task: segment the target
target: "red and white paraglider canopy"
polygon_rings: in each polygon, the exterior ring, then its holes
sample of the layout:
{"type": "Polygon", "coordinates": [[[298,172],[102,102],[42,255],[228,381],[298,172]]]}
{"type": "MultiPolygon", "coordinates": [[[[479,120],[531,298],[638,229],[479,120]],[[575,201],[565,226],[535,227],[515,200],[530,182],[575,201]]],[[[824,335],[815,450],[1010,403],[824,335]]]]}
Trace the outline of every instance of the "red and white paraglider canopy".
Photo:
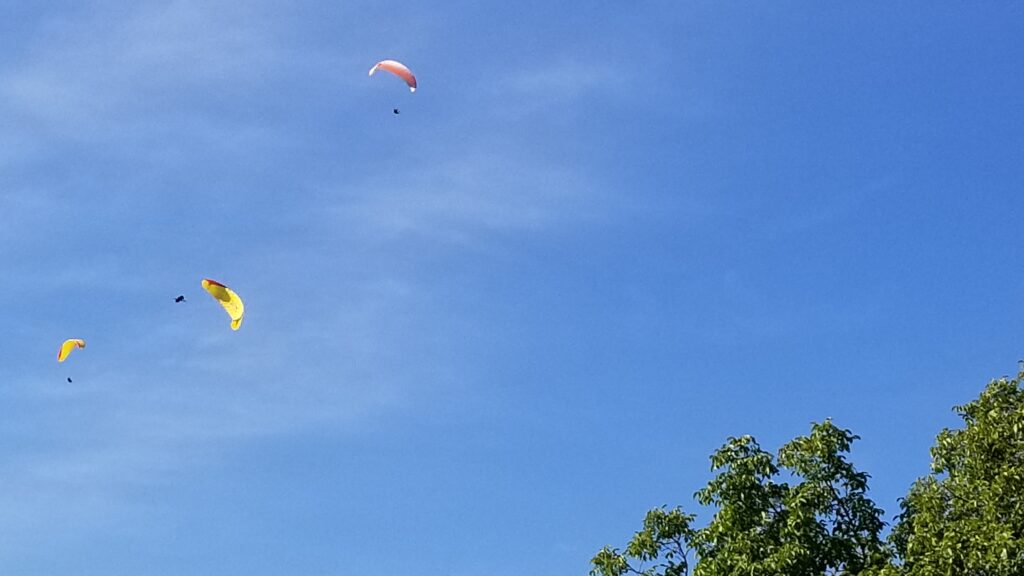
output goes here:
{"type": "Polygon", "coordinates": [[[393,60],[384,60],[375,64],[369,71],[369,76],[373,76],[378,69],[387,71],[399,77],[405,81],[411,92],[415,92],[417,87],[417,82],[415,77],[409,68],[400,62],[393,60]]]}

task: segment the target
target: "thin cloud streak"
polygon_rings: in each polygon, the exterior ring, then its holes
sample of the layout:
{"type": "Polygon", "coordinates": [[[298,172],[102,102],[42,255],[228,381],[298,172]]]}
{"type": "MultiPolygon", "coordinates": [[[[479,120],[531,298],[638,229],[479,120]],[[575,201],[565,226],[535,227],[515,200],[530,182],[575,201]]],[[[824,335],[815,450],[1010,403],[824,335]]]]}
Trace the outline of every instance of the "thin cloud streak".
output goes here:
{"type": "Polygon", "coordinates": [[[394,172],[373,176],[353,186],[341,186],[338,199],[330,212],[330,222],[357,227],[363,234],[385,240],[406,237],[422,237],[469,243],[478,234],[515,230],[535,230],[593,219],[603,210],[603,191],[578,169],[532,158],[528,153],[514,152],[512,146],[503,146],[497,151],[463,150],[394,172]]]}

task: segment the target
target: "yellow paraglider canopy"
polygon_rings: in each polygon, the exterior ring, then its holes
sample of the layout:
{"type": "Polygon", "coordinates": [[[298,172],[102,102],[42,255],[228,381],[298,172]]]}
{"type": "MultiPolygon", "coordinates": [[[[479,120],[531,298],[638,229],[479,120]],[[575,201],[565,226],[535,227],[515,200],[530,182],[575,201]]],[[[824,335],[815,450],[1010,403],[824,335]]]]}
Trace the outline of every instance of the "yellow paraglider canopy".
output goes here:
{"type": "Polygon", "coordinates": [[[64,362],[72,350],[76,348],[84,348],[86,344],[84,340],[80,339],[66,339],[60,347],[57,359],[59,363],[64,362]]]}
{"type": "Polygon", "coordinates": [[[202,279],[202,287],[216,299],[228,314],[231,318],[231,330],[238,330],[242,322],[244,313],[244,305],[240,297],[234,292],[219,282],[209,279],[202,279]]]}

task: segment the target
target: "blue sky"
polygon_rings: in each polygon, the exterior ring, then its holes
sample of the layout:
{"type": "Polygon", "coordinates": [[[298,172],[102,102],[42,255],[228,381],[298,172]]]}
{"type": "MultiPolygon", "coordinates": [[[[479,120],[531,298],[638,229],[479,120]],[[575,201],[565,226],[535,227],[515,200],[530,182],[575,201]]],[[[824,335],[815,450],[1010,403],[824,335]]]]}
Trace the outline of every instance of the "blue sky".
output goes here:
{"type": "Polygon", "coordinates": [[[651,506],[684,504],[709,476],[707,456],[730,435],[753,434],[770,450],[828,416],[862,436],[853,460],[872,475],[872,494],[890,517],[911,480],[927,471],[929,445],[940,428],[957,424],[949,407],[973,398],[990,378],[1013,373],[1024,352],[1019,217],[1024,207],[1023,4],[986,4],[655,1],[621,6],[563,2],[187,2],[0,3],[0,319],[0,566],[5,574],[583,574],[600,546],[624,543],[651,506]],[[221,280],[244,296],[248,315],[239,332],[198,284],[203,276],[221,280]],[[420,79],[416,95],[388,75],[365,76],[384,57],[404,60],[420,79]],[[54,362],[58,344],[71,336],[89,341],[64,364],[54,362]]]}

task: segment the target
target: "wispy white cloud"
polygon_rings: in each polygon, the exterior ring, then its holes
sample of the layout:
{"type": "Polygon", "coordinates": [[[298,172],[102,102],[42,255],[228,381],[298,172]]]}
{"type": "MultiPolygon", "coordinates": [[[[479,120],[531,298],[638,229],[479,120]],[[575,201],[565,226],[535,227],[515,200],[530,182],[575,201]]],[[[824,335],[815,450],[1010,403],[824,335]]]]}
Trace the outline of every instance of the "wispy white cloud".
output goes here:
{"type": "Polygon", "coordinates": [[[244,89],[251,86],[280,64],[271,31],[241,19],[245,12],[234,13],[190,1],[158,5],[136,5],[120,13],[98,12],[85,19],[49,21],[39,32],[40,40],[22,62],[5,71],[0,88],[10,112],[27,117],[63,136],[88,138],[106,134],[118,136],[110,124],[142,123],[148,115],[164,111],[167,100],[181,94],[182,88],[193,87],[244,89]]]}
{"type": "Polygon", "coordinates": [[[597,62],[581,57],[562,56],[505,70],[485,78],[486,91],[491,101],[491,112],[508,119],[519,120],[538,113],[555,110],[563,113],[572,104],[594,94],[600,94],[602,98],[614,98],[632,78],[631,71],[611,62],[597,62]]]}
{"type": "Polygon", "coordinates": [[[609,64],[602,64],[575,58],[564,57],[553,61],[545,61],[536,67],[515,71],[502,80],[502,89],[518,95],[523,95],[555,101],[573,98],[591,90],[600,89],[615,89],[620,83],[628,81],[628,76],[622,71],[609,64]]]}
{"type": "Polygon", "coordinates": [[[419,164],[408,169],[370,177],[366,180],[342,188],[330,215],[331,219],[362,230],[371,238],[429,237],[461,242],[471,239],[475,234],[516,230],[537,230],[553,225],[575,222],[594,217],[599,210],[596,200],[603,192],[578,168],[537,160],[530,153],[515,150],[508,146],[492,151],[448,148],[435,162],[419,164]]]}
{"type": "Polygon", "coordinates": [[[197,150],[215,151],[254,150],[287,145],[280,127],[266,121],[267,95],[282,91],[298,74],[307,82],[320,82],[326,91],[363,78],[337,75],[336,68],[355,65],[346,55],[306,46],[297,49],[287,16],[279,17],[271,4],[250,3],[243,7],[230,4],[180,0],[168,3],[111,4],[92,10],[51,19],[41,23],[29,48],[0,66],[0,112],[7,120],[0,128],[0,163],[10,164],[41,156],[62,146],[100,146],[103,153],[154,160],[166,165],[181,161],[197,150]]]}
{"type": "MultiPolygon", "coordinates": [[[[210,466],[239,444],[316,429],[325,434],[353,434],[382,416],[420,407],[451,384],[455,358],[432,355],[436,348],[459,346],[454,335],[425,337],[434,314],[424,304],[431,290],[417,282],[418,267],[387,266],[399,252],[392,241],[428,241],[438,249],[461,249],[493,234],[540,232],[600,217],[609,194],[580,166],[533,149],[516,134],[475,133],[432,143],[432,148],[384,172],[296,175],[293,190],[182,192],[181,196],[211,208],[174,213],[198,220],[179,229],[203,231],[196,264],[139,262],[140,248],[165,221],[157,178],[192,169],[182,160],[293,145],[302,127],[277,125],[237,112],[231,102],[246,102],[247,93],[285,84],[295,69],[320,77],[337,76],[338,62],[326,67],[325,55],[296,50],[272,19],[250,20],[246,11],[196,2],[109,7],[86,18],[49,21],[26,56],[0,70],[0,113],[20,120],[0,132],[23,150],[0,161],[27,165],[62,146],[107,154],[111,166],[95,186],[116,188],[99,199],[79,192],[73,206],[61,203],[66,194],[47,181],[17,187],[0,198],[12,222],[0,228],[0,257],[19,264],[19,277],[2,281],[17,297],[4,310],[15,310],[30,296],[44,312],[22,314],[35,346],[49,347],[66,330],[91,327],[90,346],[65,365],[19,373],[0,388],[0,396],[24,409],[6,423],[16,438],[31,439],[31,448],[0,460],[0,507],[8,511],[1,532],[21,535],[0,541],[0,557],[34,540],[57,521],[82,533],[112,525],[112,519],[149,504],[127,496],[133,488],[158,486],[210,466]],[[170,305],[179,276],[202,265],[202,275],[226,271],[247,302],[250,314],[241,332],[230,333],[223,313],[191,281],[188,304],[170,305]],[[260,193],[268,197],[265,219],[294,223],[290,234],[279,234],[238,218],[260,193]],[[40,256],[70,223],[88,236],[72,257],[47,259],[40,256]],[[116,180],[122,165],[144,158],[157,176],[135,187],[116,180]],[[57,311],[98,306],[63,325],[57,311]],[[155,293],[168,308],[152,306],[155,293]]],[[[539,105],[568,102],[614,76],[610,70],[559,62],[500,78],[502,98],[539,105]]],[[[234,172],[213,162],[212,172],[227,180],[245,172],[248,185],[259,186],[252,162],[234,172]]],[[[366,82],[362,64],[350,82],[366,82]]],[[[308,165],[299,159],[289,169],[299,173],[308,165]]]]}
{"type": "MultiPolygon", "coordinates": [[[[326,353],[343,354],[352,341],[325,345],[323,330],[304,322],[296,308],[260,317],[260,296],[282,301],[292,297],[274,289],[254,291],[252,322],[240,334],[231,333],[216,303],[194,299],[171,313],[139,306],[151,300],[149,293],[174,273],[125,257],[146,233],[147,214],[157,215],[159,189],[129,187],[94,200],[79,192],[80,203],[63,202],[67,193],[38,177],[0,191],[0,258],[19,272],[4,278],[9,322],[33,322],[25,350],[57,340],[59,331],[92,326],[88,347],[65,364],[29,371],[3,366],[0,394],[22,410],[7,420],[5,429],[26,442],[27,449],[7,452],[0,464],[3,533],[12,535],[0,540],[0,559],[43,535],[59,521],[66,529],[85,532],[106,526],[133,504],[126,494],[132,486],[152,486],[211,464],[234,444],[315,427],[326,432],[348,430],[399,403],[395,382],[403,375],[392,370],[389,382],[371,381],[364,366],[397,338],[357,311],[344,315],[349,331],[361,333],[359,362],[335,363],[326,353]],[[97,308],[68,322],[57,327],[53,311],[97,308]],[[91,242],[108,238],[114,243],[98,249],[91,242]],[[56,251],[63,236],[70,257],[56,251]],[[132,203],[118,203],[111,198],[128,196],[132,203]],[[82,237],[67,233],[71,222],[82,237]],[[120,222],[141,224],[122,229],[120,222]]],[[[0,113],[13,120],[0,129],[4,165],[28,164],[60,146],[97,147],[116,163],[145,156],[169,170],[181,170],[181,154],[282,145],[283,131],[252,116],[232,114],[233,103],[299,69],[323,67],[316,53],[294,54],[282,39],[279,23],[230,6],[182,1],[117,7],[113,4],[88,16],[46,21],[24,56],[0,69],[0,113]],[[175,154],[165,140],[182,133],[194,149],[175,154]]],[[[260,256],[240,256],[258,268],[260,256]]]]}
{"type": "Polygon", "coordinates": [[[298,327],[285,333],[273,321],[245,332],[231,333],[214,302],[193,302],[202,325],[207,319],[222,330],[205,333],[190,320],[143,326],[154,317],[121,323],[121,333],[99,336],[48,378],[5,381],[2,395],[10,406],[21,406],[21,412],[4,423],[7,442],[24,442],[24,448],[7,452],[0,464],[6,542],[0,542],[0,559],[39,538],[58,523],[71,532],[105,529],[119,517],[158,503],[133,498],[138,491],[181,482],[197,472],[216,467],[217,459],[243,443],[315,429],[321,434],[355,434],[366,422],[402,407],[401,372],[393,370],[375,378],[365,372],[366,363],[382,362],[380,346],[399,346],[395,334],[377,334],[372,324],[348,324],[350,331],[368,336],[359,348],[324,340],[324,334],[298,327]],[[62,382],[68,373],[75,378],[72,384],[62,382]]]}

